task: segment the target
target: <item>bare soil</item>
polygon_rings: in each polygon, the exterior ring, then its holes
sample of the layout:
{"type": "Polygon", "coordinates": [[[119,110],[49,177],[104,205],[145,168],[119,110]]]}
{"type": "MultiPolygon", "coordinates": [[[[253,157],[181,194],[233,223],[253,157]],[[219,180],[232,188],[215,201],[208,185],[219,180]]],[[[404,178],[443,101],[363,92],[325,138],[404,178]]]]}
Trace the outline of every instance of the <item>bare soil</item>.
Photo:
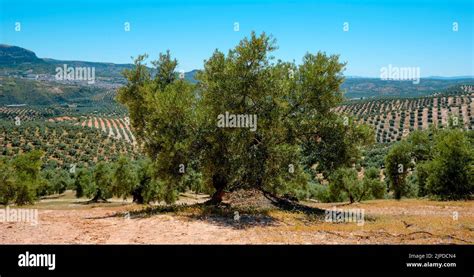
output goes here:
{"type": "Polygon", "coordinates": [[[267,205],[263,210],[242,209],[245,197],[234,195],[226,197],[227,203],[221,211],[207,209],[202,203],[208,199],[207,195],[183,194],[177,206],[139,205],[118,199],[113,199],[110,203],[86,204],[87,199],[75,199],[71,191],[62,195],[41,200],[33,206],[21,207],[38,209],[38,225],[24,222],[0,222],[0,244],[474,244],[474,201],[463,201],[441,202],[436,201],[407,199],[399,201],[393,200],[375,200],[349,205],[345,203],[316,203],[311,201],[303,203],[308,209],[290,211],[274,207],[267,200],[257,196],[258,200],[252,200],[256,205],[261,202],[267,205]],[[331,208],[343,209],[363,209],[365,214],[364,224],[360,225],[353,222],[339,223],[325,222],[324,211],[331,208]],[[238,221],[233,217],[238,210],[238,221]]]}

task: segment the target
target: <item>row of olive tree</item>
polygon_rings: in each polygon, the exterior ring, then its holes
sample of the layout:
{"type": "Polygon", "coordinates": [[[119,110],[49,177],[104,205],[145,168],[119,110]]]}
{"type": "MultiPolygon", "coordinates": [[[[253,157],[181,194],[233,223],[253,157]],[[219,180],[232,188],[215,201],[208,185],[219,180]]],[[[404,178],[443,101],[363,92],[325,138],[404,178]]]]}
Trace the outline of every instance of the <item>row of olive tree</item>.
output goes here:
{"type": "MultiPolygon", "coordinates": [[[[126,198],[131,196],[136,203],[146,203],[154,201],[164,201],[171,204],[176,198],[178,190],[169,193],[166,189],[164,182],[156,178],[152,169],[152,164],[149,159],[131,160],[123,156],[119,158],[117,162],[99,162],[95,166],[79,168],[73,173],[67,170],[48,167],[42,164],[43,151],[32,151],[27,153],[15,155],[12,159],[0,158],[0,205],[15,204],[19,205],[32,204],[38,199],[45,196],[64,193],[68,189],[74,189],[77,197],[91,197],[90,202],[106,201],[112,197],[126,198]]],[[[196,174],[186,178],[182,191],[189,189],[198,192],[202,191],[200,176],[196,174]]]]}
{"type": "Polygon", "coordinates": [[[64,170],[46,169],[42,169],[42,161],[43,152],[39,151],[32,151],[30,152],[16,155],[13,159],[1,158],[0,161],[0,204],[5,205],[12,203],[19,205],[29,204],[33,204],[35,200],[40,197],[57,193],[62,193],[68,188],[71,183],[71,179],[68,172],[64,170]]]}
{"type": "MultiPolygon", "coordinates": [[[[29,153],[17,155],[12,160],[0,159],[0,204],[6,205],[12,202],[20,205],[33,203],[38,197],[64,192],[68,188],[75,188],[77,197],[90,197],[92,202],[105,201],[113,196],[125,198],[132,196],[135,203],[148,203],[154,201],[163,201],[170,203],[176,199],[178,192],[190,189],[199,192],[206,192],[201,175],[195,171],[186,174],[184,168],[181,172],[185,177],[181,187],[168,191],[169,187],[159,178],[150,159],[144,159],[136,161],[122,157],[116,162],[99,162],[95,167],[79,169],[74,175],[64,170],[57,170],[46,167],[41,170],[41,162],[42,152],[34,151],[29,153]]],[[[433,196],[439,199],[464,199],[472,197],[474,189],[474,171],[473,167],[474,155],[474,132],[458,130],[438,130],[433,128],[426,131],[418,131],[413,133],[404,141],[394,144],[385,158],[385,173],[387,182],[396,199],[403,197],[433,196]]],[[[355,169],[342,166],[333,171],[327,179],[330,183],[326,186],[315,185],[313,179],[308,186],[303,186],[294,191],[297,198],[311,197],[327,202],[351,201],[351,203],[369,199],[385,197],[386,186],[381,181],[380,170],[372,167],[366,168],[362,179],[355,169]]]]}
{"type": "Polygon", "coordinates": [[[383,173],[375,167],[366,167],[363,178],[359,177],[356,168],[341,167],[333,171],[327,180],[329,185],[325,186],[315,184],[316,189],[313,194],[315,198],[324,202],[333,202],[348,201],[352,203],[368,199],[390,197],[397,199],[404,197],[413,198],[426,196],[441,200],[448,200],[471,199],[474,193],[474,131],[453,128],[441,129],[433,127],[424,131],[415,131],[407,138],[388,147],[388,152],[380,157],[380,167],[384,168],[383,173]],[[385,182],[380,181],[385,174],[385,182]]]}
{"type": "Polygon", "coordinates": [[[154,173],[152,163],[149,159],[131,160],[123,156],[116,162],[99,162],[94,167],[78,169],[74,177],[73,187],[76,192],[76,197],[87,197],[91,198],[90,202],[107,201],[108,198],[117,197],[125,199],[129,197],[136,203],[148,203],[156,201],[163,201],[167,203],[173,202],[177,197],[179,192],[190,189],[200,193],[201,189],[201,183],[200,176],[194,175],[193,179],[189,179],[183,183],[183,188],[179,190],[175,190],[171,192],[167,191],[168,188],[163,181],[157,178],[154,173]]]}

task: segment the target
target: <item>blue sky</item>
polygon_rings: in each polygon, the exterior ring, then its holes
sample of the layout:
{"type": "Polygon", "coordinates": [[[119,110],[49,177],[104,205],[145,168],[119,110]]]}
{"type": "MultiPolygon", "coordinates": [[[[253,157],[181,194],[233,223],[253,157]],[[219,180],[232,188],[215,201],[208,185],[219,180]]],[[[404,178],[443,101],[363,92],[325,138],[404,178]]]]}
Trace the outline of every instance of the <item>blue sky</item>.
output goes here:
{"type": "Polygon", "coordinates": [[[449,76],[474,75],[474,0],[448,0],[444,1],[426,0],[321,1],[280,1],[256,0],[224,1],[198,0],[158,1],[132,0],[114,1],[104,0],[66,1],[0,0],[0,43],[20,46],[34,51],[38,56],[66,60],[78,60],[129,63],[132,57],[147,52],[153,59],[168,48],[180,63],[179,68],[186,71],[202,68],[203,60],[209,57],[216,48],[225,52],[253,30],[259,33],[263,31],[276,37],[279,48],[273,55],[283,60],[299,62],[306,52],[324,51],[329,54],[340,54],[342,60],[348,62],[346,75],[379,77],[381,66],[420,66],[422,76],[449,76]],[[21,32],[15,32],[15,22],[21,22],[21,32]],[[130,32],[124,32],[124,22],[130,22],[130,32]],[[349,32],[343,32],[343,22],[349,23],[349,32]],[[240,31],[234,32],[234,22],[239,22],[240,31]],[[458,22],[458,32],[453,32],[453,22],[458,22]]]}

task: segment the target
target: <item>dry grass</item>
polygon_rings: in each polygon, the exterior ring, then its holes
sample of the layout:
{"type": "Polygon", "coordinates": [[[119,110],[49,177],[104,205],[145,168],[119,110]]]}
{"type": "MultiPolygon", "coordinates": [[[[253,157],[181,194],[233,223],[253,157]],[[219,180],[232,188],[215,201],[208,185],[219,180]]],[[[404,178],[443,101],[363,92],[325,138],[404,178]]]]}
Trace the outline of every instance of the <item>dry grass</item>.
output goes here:
{"type": "Polygon", "coordinates": [[[77,244],[75,243],[123,244],[296,244],[474,244],[474,201],[459,201],[441,202],[421,199],[391,200],[377,200],[349,205],[345,203],[302,203],[322,212],[314,213],[304,211],[290,211],[274,208],[261,210],[227,205],[217,208],[208,207],[201,204],[208,198],[204,195],[184,194],[178,204],[172,206],[156,205],[149,206],[132,204],[129,200],[114,199],[109,203],[85,205],[86,199],[75,199],[71,191],[61,196],[42,200],[38,203],[24,208],[37,208],[39,212],[39,223],[36,227],[26,223],[0,222],[0,243],[53,243],[77,244]],[[353,222],[339,223],[326,222],[324,211],[335,207],[343,210],[352,209],[363,209],[365,214],[364,224],[360,225],[353,222]],[[240,218],[237,222],[233,216],[237,210],[240,218]]]}

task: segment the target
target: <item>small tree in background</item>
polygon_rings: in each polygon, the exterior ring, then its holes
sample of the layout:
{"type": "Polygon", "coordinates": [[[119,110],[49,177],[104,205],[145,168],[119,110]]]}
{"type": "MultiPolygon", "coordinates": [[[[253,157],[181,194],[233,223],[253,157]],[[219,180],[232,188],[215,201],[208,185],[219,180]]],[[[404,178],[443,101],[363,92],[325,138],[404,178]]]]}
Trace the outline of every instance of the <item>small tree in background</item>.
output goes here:
{"type": "Polygon", "coordinates": [[[362,185],[363,189],[359,197],[359,201],[367,199],[373,199],[371,198],[379,199],[384,198],[386,190],[386,186],[380,179],[380,170],[373,167],[368,167],[364,173],[364,177],[362,181],[362,185]]]}
{"type": "Polygon", "coordinates": [[[28,153],[15,156],[11,161],[4,160],[0,160],[0,167],[1,171],[0,176],[0,202],[6,205],[12,202],[18,205],[33,204],[37,196],[37,190],[44,181],[41,176],[40,171],[42,163],[41,159],[44,154],[40,151],[35,150],[28,153]]]}
{"type": "Polygon", "coordinates": [[[358,179],[358,174],[356,170],[352,168],[340,167],[331,174],[329,180],[329,194],[332,201],[337,202],[349,200],[350,203],[359,202],[365,200],[377,198],[383,198],[385,193],[385,186],[380,180],[380,171],[375,168],[369,168],[366,170],[362,179],[358,179]]]}
{"type": "Polygon", "coordinates": [[[43,181],[37,189],[37,195],[42,196],[54,194],[61,194],[65,192],[72,182],[69,174],[66,170],[50,169],[42,169],[41,174],[43,181]]]}
{"type": "Polygon", "coordinates": [[[411,147],[411,154],[417,163],[422,162],[428,160],[432,158],[432,145],[430,135],[434,135],[432,134],[437,132],[433,129],[423,131],[417,130],[411,133],[407,140],[411,147]]]}
{"type": "Polygon", "coordinates": [[[16,184],[14,178],[14,173],[13,169],[5,158],[1,158],[0,161],[0,204],[4,205],[8,205],[10,202],[15,200],[16,192],[16,184]]]}
{"type": "MultiPolygon", "coordinates": [[[[122,155],[115,164],[112,174],[112,183],[111,192],[114,196],[121,197],[125,199],[132,194],[138,184],[139,185],[136,166],[127,158],[122,155]]],[[[135,198],[136,201],[143,203],[143,199],[139,199],[135,198]]]]}
{"type": "Polygon", "coordinates": [[[429,161],[425,161],[421,162],[418,162],[414,173],[416,177],[416,183],[418,187],[418,196],[422,197],[427,195],[428,194],[427,187],[427,181],[429,174],[429,161]]]}
{"type": "Polygon", "coordinates": [[[138,170],[137,174],[138,180],[138,185],[134,189],[132,193],[133,198],[135,203],[148,203],[156,201],[160,201],[164,200],[163,186],[162,182],[161,182],[154,177],[153,169],[153,165],[150,159],[146,158],[138,161],[138,170]]]}
{"type": "Polygon", "coordinates": [[[112,172],[110,166],[104,162],[100,162],[94,167],[92,177],[92,181],[91,185],[85,193],[86,197],[92,197],[91,202],[97,202],[101,200],[105,202],[112,197],[112,172]]]}
{"type": "Polygon", "coordinates": [[[333,201],[343,201],[348,197],[349,202],[353,203],[357,201],[359,196],[362,189],[362,185],[360,180],[358,178],[356,170],[351,168],[339,168],[330,176],[329,181],[330,182],[329,189],[330,194],[333,201]]]}
{"type": "Polygon", "coordinates": [[[406,179],[410,167],[412,167],[412,161],[411,148],[410,144],[405,141],[400,141],[392,146],[385,158],[385,173],[388,179],[391,188],[394,192],[395,199],[400,200],[402,196],[406,193],[407,189],[408,189],[406,179]]]}
{"type": "Polygon", "coordinates": [[[15,172],[16,194],[15,203],[19,205],[29,204],[33,204],[36,198],[36,188],[41,184],[42,180],[40,173],[42,163],[41,159],[44,154],[40,151],[35,150],[28,153],[16,156],[12,161],[12,166],[15,172]]]}
{"type": "Polygon", "coordinates": [[[463,131],[454,129],[439,132],[435,137],[434,152],[433,160],[429,161],[426,166],[427,177],[426,180],[426,189],[428,193],[445,200],[465,199],[469,199],[474,192],[474,148],[463,131]]]}
{"type": "Polygon", "coordinates": [[[76,171],[76,172],[73,186],[75,190],[77,199],[78,198],[80,198],[84,196],[89,195],[89,191],[93,189],[90,188],[93,187],[92,172],[92,171],[86,168],[81,168],[76,171]]]}

